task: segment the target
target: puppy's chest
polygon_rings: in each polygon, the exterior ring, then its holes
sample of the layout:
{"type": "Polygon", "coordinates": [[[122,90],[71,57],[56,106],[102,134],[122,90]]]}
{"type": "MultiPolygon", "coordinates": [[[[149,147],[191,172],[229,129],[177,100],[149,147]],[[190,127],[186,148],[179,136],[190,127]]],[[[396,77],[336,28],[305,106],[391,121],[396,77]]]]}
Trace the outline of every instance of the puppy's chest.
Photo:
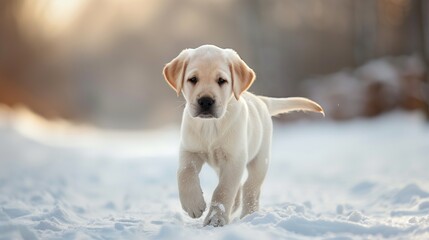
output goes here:
{"type": "Polygon", "coordinates": [[[216,141],[208,139],[200,139],[199,143],[194,145],[195,148],[194,151],[200,153],[201,157],[210,165],[213,167],[215,167],[219,166],[222,162],[227,161],[229,155],[227,146],[225,146],[225,142],[221,141],[216,141]]]}
{"type": "Polygon", "coordinates": [[[230,145],[231,141],[231,132],[224,128],[215,124],[198,124],[193,125],[189,124],[186,125],[187,129],[182,133],[182,147],[189,151],[199,153],[200,156],[204,161],[217,170],[221,164],[229,159],[231,149],[230,145]]]}
{"type": "Polygon", "coordinates": [[[222,147],[225,141],[221,139],[225,139],[226,133],[213,124],[207,124],[205,125],[198,125],[190,127],[192,128],[190,134],[185,136],[185,139],[189,146],[193,145],[193,147],[198,149],[198,151],[208,152],[209,151],[213,151],[214,149],[222,147]]]}
{"type": "Polygon", "coordinates": [[[198,152],[202,158],[211,166],[215,168],[219,167],[222,162],[227,161],[230,154],[228,152],[228,134],[222,133],[215,128],[206,128],[196,128],[192,135],[188,140],[188,144],[187,144],[191,151],[198,152]]]}
{"type": "Polygon", "coordinates": [[[200,155],[203,160],[204,158],[204,161],[216,170],[218,170],[221,165],[225,162],[228,161],[228,153],[223,150],[225,149],[219,148],[215,148],[217,149],[213,149],[206,152],[201,152],[200,155]]]}

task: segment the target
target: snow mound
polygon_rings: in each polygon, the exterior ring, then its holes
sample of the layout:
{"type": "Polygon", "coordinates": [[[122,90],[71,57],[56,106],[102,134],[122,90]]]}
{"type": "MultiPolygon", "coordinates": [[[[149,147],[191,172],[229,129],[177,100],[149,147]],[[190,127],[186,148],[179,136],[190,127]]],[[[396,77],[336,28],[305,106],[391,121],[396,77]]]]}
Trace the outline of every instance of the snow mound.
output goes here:
{"type": "Polygon", "coordinates": [[[289,231],[308,236],[321,236],[325,235],[329,233],[339,234],[344,233],[363,236],[373,235],[377,236],[390,237],[395,236],[401,234],[407,233],[415,229],[417,227],[410,227],[402,229],[402,228],[385,225],[375,225],[371,226],[359,224],[351,222],[342,221],[338,220],[308,219],[303,217],[293,216],[288,219],[283,220],[277,225],[289,231]]]}
{"type": "Polygon", "coordinates": [[[425,198],[429,197],[429,193],[425,191],[422,190],[418,185],[414,184],[410,184],[401,189],[393,196],[392,201],[395,203],[400,203],[398,204],[405,203],[410,203],[413,199],[418,198],[425,198]]]}

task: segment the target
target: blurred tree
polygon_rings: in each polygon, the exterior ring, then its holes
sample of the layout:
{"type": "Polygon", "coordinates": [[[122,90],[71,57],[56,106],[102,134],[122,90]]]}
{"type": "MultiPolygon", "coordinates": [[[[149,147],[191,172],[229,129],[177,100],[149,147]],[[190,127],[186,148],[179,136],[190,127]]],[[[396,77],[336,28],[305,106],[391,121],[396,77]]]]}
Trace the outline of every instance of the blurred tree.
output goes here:
{"type": "Polygon", "coordinates": [[[354,18],[355,44],[354,50],[355,64],[360,65],[373,58],[376,57],[376,48],[378,28],[377,21],[377,1],[369,0],[363,0],[359,1],[353,1],[354,7],[353,5],[354,11],[353,12],[354,18]]]}
{"type": "Polygon", "coordinates": [[[425,78],[425,83],[424,88],[420,91],[422,92],[422,96],[426,103],[423,108],[423,110],[426,114],[428,121],[429,119],[429,2],[425,0],[419,0],[415,7],[416,11],[416,15],[418,16],[419,20],[420,32],[421,36],[422,56],[426,67],[425,78]]]}

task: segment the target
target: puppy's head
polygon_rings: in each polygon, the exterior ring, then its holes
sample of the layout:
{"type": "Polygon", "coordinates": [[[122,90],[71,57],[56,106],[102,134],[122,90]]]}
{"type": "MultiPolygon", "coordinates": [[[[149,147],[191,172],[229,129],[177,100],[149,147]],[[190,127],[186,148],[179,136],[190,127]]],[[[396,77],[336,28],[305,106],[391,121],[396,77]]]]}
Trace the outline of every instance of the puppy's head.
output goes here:
{"type": "Polygon", "coordinates": [[[198,48],[183,50],[180,54],[165,66],[163,72],[165,78],[168,84],[176,91],[178,95],[182,92],[186,100],[187,104],[186,109],[192,117],[201,118],[220,118],[224,116],[229,101],[233,99],[233,95],[237,101],[241,94],[249,88],[255,79],[254,73],[239,56],[236,52],[230,49],[222,49],[212,45],[204,45],[198,48]]]}

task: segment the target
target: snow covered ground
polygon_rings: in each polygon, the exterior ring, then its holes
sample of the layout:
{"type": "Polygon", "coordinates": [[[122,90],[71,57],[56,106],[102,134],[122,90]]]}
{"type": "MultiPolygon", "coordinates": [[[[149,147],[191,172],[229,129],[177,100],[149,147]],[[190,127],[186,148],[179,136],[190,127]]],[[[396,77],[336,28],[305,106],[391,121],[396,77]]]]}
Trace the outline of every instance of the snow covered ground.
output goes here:
{"type": "MultiPolygon", "coordinates": [[[[236,219],[229,225],[222,228],[202,227],[202,219],[192,220],[180,208],[175,178],[178,146],[178,128],[172,127],[150,132],[122,132],[104,131],[83,127],[75,128],[61,122],[49,124],[27,113],[18,114],[2,113],[0,119],[0,239],[245,239],[373,239],[386,238],[409,239],[429,239],[429,125],[419,113],[394,112],[375,119],[365,119],[339,123],[326,121],[322,122],[305,121],[281,125],[276,124],[273,145],[273,155],[267,179],[264,185],[261,200],[261,211],[241,219],[236,219]]],[[[217,180],[211,169],[205,167],[201,175],[206,201],[209,201],[217,180]]]]}

